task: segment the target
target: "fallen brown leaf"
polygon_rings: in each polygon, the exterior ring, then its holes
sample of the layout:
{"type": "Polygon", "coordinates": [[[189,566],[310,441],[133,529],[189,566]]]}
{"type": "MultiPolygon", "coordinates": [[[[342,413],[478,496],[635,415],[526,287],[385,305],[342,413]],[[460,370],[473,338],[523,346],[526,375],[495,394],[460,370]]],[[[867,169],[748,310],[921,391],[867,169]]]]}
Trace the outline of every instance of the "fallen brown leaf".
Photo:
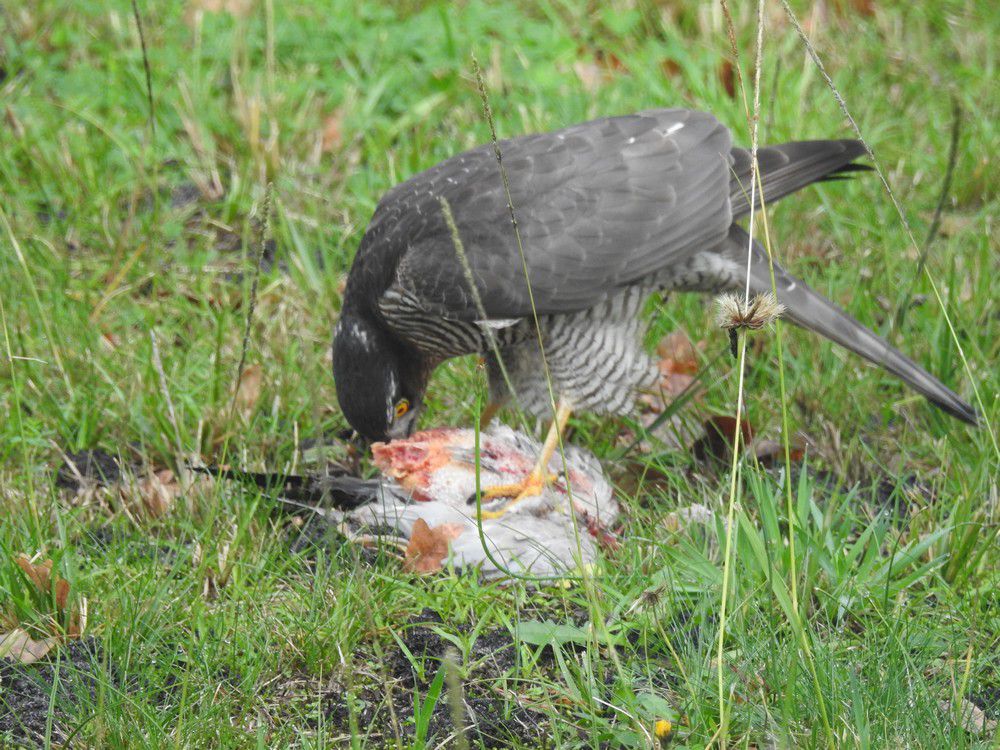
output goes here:
{"type": "MultiPolygon", "coordinates": [[[[699,461],[726,460],[732,455],[732,451],[736,436],[736,417],[721,415],[715,415],[704,422],[705,435],[697,440],[691,447],[693,454],[699,461]]],[[[753,431],[745,416],[740,422],[740,445],[743,449],[753,440],[753,431]]]]}
{"type": "Polygon", "coordinates": [[[982,708],[971,701],[963,698],[958,703],[946,701],[940,701],[941,710],[951,715],[956,724],[968,733],[975,735],[981,735],[985,732],[993,732],[997,729],[998,721],[988,718],[982,708]]]}
{"type": "Polygon", "coordinates": [[[54,635],[38,640],[32,639],[27,632],[20,628],[16,628],[6,633],[0,633],[0,658],[7,658],[18,662],[24,665],[30,664],[44,657],[59,643],[60,639],[54,635]]]}
{"type": "Polygon", "coordinates": [[[343,114],[340,109],[336,109],[323,120],[321,135],[321,151],[324,153],[330,153],[339,151],[343,144],[343,114]]]}
{"type": "Polygon", "coordinates": [[[676,397],[685,392],[695,380],[694,376],[681,373],[671,373],[661,376],[661,386],[664,392],[669,396],[676,397]]]}
{"type": "Polygon", "coordinates": [[[665,77],[670,78],[675,78],[680,76],[682,72],[682,67],[677,61],[671,58],[665,58],[661,63],[661,70],[665,77]]]}
{"type": "Polygon", "coordinates": [[[696,348],[684,330],[677,330],[662,339],[657,348],[657,352],[660,357],[658,365],[661,376],[660,386],[665,393],[675,397],[687,389],[694,380],[698,370],[698,361],[697,350],[705,345],[703,341],[696,348]]]}
{"type": "Polygon", "coordinates": [[[736,72],[733,63],[728,59],[723,59],[719,66],[717,74],[720,81],[726,92],[729,97],[734,99],[736,96],[736,72]]]}
{"type": "MultiPolygon", "coordinates": [[[[785,456],[783,443],[779,440],[759,439],[752,443],[753,452],[759,462],[766,467],[783,464],[785,456]]],[[[798,434],[792,437],[789,447],[789,457],[791,462],[798,463],[803,460],[806,446],[808,442],[803,435],[798,434]]]]}
{"type": "Polygon", "coordinates": [[[246,367],[241,374],[236,391],[235,400],[236,404],[244,413],[251,412],[256,405],[261,395],[263,380],[263,369],[258,363],[246,367]]]}
{"type": "Polygon", "coordinates": [[[121,343],[121,339],[117,334],[109,332],[102,332],[100,340],[102,345],[110,351],[116,351],[121,343]]]}
{"type": "Polygon", "coordinates": [[[852,0],[851,4],[855,11],[863,16],[870,17],[875,15],[875,4],[874,0],[852,0]]]}
{"type": "Polygon", "coordinates": [[[149,515],[155,518],[161,517],[168,512],[177,496],[181,494],[181,488],[170,468],[152,472],[136,484],[138,498],[149,515]]]}
{"type": "Polygon", "coordinates": [[[422,519],[417,519],[405,551],[403,567],[407,571],[417,573],[427,573],[439,571],[448,554],[450,541],[458,536],[462,531],[461,527],[455,524],[444,524],[432,528],[422,519]]]}
{"type": "Polygon", "coordinates": [[[65,579],[59,578],[56,582],[54,587],[55,591],[55,599],[56,607],[61,611],[65,610],[67,605],[70,588],[69,583],[65,579]]]}
{"type": "Polygon", "coordinates": [[[863,17],[871,17],[875,15],[875,4],[874,0],[839,0],[833,3],[834,10],[838,15],[845,16],[853,12],[863,17]]]}
{"type": "Polygon", "coordinates": [[[683,328],[672,332],[662,339],[657,348],[657,352],[661,359],[660,367],[661,372],[682,373],[692,375],[697,373],[698,369],[697,349],[683,328]]]}
{"type": "Polygon", "coordinates": [[[72,639],[80,637],[85,623],[86,603],[82,598],[77,607],[70,607],[70,585],[68,581],[56,575],[53,583],[53,561],[49,558],[38,564],[33,563],[27,555],[20,554],[13,559],[34,587],[44,596],[54,595],[54,600],[57,617],[53,619],[63,623],[65,627],[64,635],[72,639]]]}
{"type": "Polygon", "coordinates": [[[595,54],[595,58],[598,63],[603,66],[606,70],[621,73],[627,72],[627,67],[615,53],[606,51],[599,48],[595,54]]]}
{"type": "Polygon", "coordinates": [[[48,559],[38,564],[34,564],[27,555],[21,554],[15,558],[15,562],[39,591],[44,594],[50,593],[51,589],[50,583],[53,561],[48,559]]]}

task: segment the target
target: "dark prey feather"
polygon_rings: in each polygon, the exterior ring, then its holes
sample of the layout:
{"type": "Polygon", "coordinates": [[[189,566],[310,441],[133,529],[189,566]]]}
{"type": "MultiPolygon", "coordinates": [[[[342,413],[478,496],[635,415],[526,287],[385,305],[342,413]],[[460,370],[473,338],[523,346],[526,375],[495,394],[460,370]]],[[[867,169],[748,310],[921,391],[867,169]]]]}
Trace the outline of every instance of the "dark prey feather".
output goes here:
{"type": "Polygon", "coordinates": [[[221,478],[233,480],[258,488],[283,503],[293,512],[297,509],[310,508],[314,509],[333,508],[340,510],[350,510],[377,499],[381,484],[378,480],[368,480],[346,475],[293,475],[280,473],[254,472],[210,466],[191,466],[193,471],[221,478]]]}

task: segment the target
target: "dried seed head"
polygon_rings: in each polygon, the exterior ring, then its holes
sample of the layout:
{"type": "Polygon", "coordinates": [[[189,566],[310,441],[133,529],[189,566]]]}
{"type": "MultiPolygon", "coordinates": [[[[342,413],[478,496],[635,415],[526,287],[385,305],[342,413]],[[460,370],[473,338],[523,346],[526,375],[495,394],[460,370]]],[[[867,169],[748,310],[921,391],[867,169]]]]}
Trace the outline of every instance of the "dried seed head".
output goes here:
{"type": "Polygon", "coordinates": [[[660,585],[642,592],[629,608],[628,613],[631,614],[638,611],[646,611],[657,608],[667,590],[667,585],[660,585]]]}
{"type": "Polygon", "coordinates": [[[771,324],[785,312],[785,306],[779,303],[773,293],[767,292],[757,295],[747,304],[741,296],[733,293],[726,293],[717,298],[717,324],[722,328],[730,330],[743,329],[757,330],[771,324]]]}
{"type": "Polygon", "coordinates": [[[716,322],[719,328],[730,329],[739,327],[739,321],[742,317],[743,299],[735,293],[728,292],[718,296],[715,301],[716,305],[716,322]]]}

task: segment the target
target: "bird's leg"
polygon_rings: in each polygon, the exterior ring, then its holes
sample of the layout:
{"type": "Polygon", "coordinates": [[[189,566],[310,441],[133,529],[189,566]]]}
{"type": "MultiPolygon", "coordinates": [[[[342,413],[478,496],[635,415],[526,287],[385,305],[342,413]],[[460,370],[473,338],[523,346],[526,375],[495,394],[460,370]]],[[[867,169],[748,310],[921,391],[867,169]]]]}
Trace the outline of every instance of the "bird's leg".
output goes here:
{"type": "Polygon", "coordinates": [[[572,409],[570,405],[560,400],[537,461],[531,472],[520,482],[504,485],[498,485],[484,489],[481,494],[483,501],[506,497],[513,498],[504,508],[496,511],[482,511],[483,519],[493,519],[501,517],[521,500],[541,494],[546,484],[555,478],[548,472],[548,466],[552,456],[559,443],[572,409]]]}

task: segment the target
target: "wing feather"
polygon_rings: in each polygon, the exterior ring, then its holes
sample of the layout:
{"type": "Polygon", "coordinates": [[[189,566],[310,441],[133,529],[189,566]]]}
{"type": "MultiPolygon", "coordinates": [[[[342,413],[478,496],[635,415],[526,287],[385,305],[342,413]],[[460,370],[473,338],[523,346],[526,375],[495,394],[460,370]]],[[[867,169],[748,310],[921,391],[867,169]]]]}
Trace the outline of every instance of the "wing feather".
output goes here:
{"type": "MultiPolygon", "coordinates": [[[[855,159],[864,156],[866,152],[863,143],[855,140],[824,140],[820,141],[801,141],[765,147],[758,150],[758,164],[766,203],[772,203],[814,182],[837,178],[852,171],[866,171],[869,167],[850,163],[855,159]]],[[[733,148],[731,154],[731,201],[734,216],[740,216],[750,211],[751,175],[751,152],[745,149],[733,148]]],[[[761,201],[757,194],[755,206],[760,207],[761,201]]]]}
{"type": "MultiPolygon", "coordinates": [[[[551,133],[527,136],[500,143],[535,305],[540,314],[574,311],[595,305],[613,291],[692,254],[725,243],[732,217],[729,206],[731,137],[728,130],[709,114],[678,109],[596,120],[551,133]]],[[[438,203],[444,197],[451,206],[483,308],[490,319],[525,317],[531,313],[530,297],[500,175],[491,144],[454,157],[394,188],[382,199],[359,251],[399,257],[392,283],[418,299],[430,312],[467,320],[482,318],[438,203]]]]}

